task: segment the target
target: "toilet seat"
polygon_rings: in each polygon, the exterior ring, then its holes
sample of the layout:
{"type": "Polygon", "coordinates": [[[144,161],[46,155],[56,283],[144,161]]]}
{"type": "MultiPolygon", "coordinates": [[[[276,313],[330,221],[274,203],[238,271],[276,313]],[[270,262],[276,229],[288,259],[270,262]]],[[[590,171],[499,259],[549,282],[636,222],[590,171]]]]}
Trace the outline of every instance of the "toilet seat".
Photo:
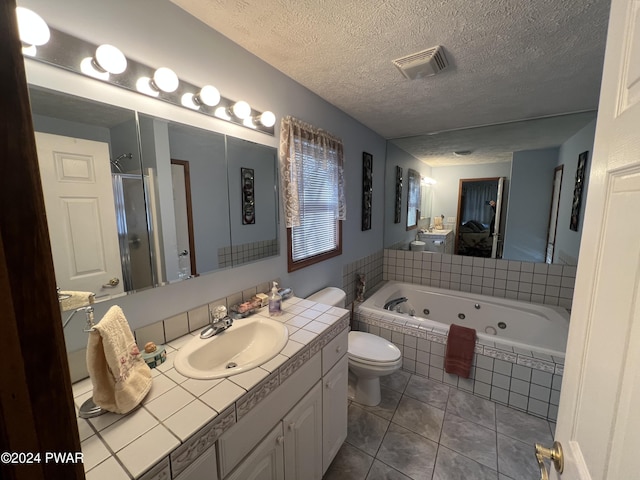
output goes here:
{"type": "Polygon", "coordinates": [[[376,366],[395,365],[401,358],[401,352],[394,344],[378,336],[364,332],[352,331],[348,335],[348,355],[351,360],[366,365],[376,366]]]}
{"type": "Polygon", "coordinates": [[[357,357],[353,357],[349,355],[348,358],[351,365],[359,365],[382,369],[385,368],[394,368],[402,363],[401,357],[395,361],[387,362],[380,362],[364,360],[357,357]]]}

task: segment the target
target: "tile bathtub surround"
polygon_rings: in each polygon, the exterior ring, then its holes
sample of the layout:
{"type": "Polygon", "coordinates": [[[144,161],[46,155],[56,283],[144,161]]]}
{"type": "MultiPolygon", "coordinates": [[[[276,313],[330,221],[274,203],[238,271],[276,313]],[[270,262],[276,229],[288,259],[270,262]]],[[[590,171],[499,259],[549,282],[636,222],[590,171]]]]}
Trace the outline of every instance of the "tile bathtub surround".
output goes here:
{"type": "Polygon", "coordinates": [[[557,418],[558,406],[564,366],[564,358],[551,356],[533,351],[519,349],[494,342],[485,342],[481,340],[476,343],[475,352],[470,378],[466,379],[444,372],[444,359],[447,337],[445,331],[440,332],[413,325],[410,319],[403,323],[394,323],[382,317],[355,311],[352,329],[368,332],[382,337],[392,342],[401,350],[403,358],[402,370],[439,381],[475,395],[553,421],[557,418]]]}
{"type": "MultiPolygon", "coordinates": [[[[186,378],[176,371],[173,364],[178,349],[195,337],[191,333],[167,342],[168,360],[152,371],[154,375],[152,389],[139,407],[126,416],[109,413],[89,420],[77,419],[82,436],[82,450],[85,456],[85,470],[89,479],[96,480],[117,478],[110,468],[117,464],[121,478],[137,478],[162,463],[170,465],[174,477],[214,443],[219,436],[251,409],[255,407],[339,333],[349,326],[349,311],[295,298],[285,301],[282,321],[303,324],[300,328],[290,327],[290,339],[285,348],[275,359],[261,367],[227,378],[211,380],[198,380],[186,378]]],[[[74,402],[79,405],[92,394],[92,386],[89,378],[73,384],[74,402]]],[[[188,323],[189,313],[168,319],[171,324],[168,330],[165,322],[163,331],[181,331],[188,323]]],[[[268,316],[267,307],[254,314],[268,316]]]]}
{"type": "Polygon", "coordinates": [[[324,480],[344,479],[363,480],[396,479],[400,480],[425,479],[521,480],[539,478],[539,471],[533,453],[533,443],[551,443],[553,425],[547,421],[469,394],[454,387],[400,370],[392,375],[381,378],[382,403],[374,408],[350,402],[348,413],[348,437],[325,475],[324,480]]]}
{"type": "Polygon", "coordinates": [[[383,261],[383,280],[394,280],[480,294],[523,301],[570,308],[574,290],[576,270],[575,266],[515,261],[507,260],[478,258],[455,255],[385,249],[383,261]]]}
{"type": "Polygon", "coordinates": [[[383,250],[380,251],[346,265],[343,268],[343,289],[346,293],[346,305],[350,305],[355,299],[355,293],[357,282],[357,274],[365,274],[366,286],[365,295],[383,280],[383,250]]]}

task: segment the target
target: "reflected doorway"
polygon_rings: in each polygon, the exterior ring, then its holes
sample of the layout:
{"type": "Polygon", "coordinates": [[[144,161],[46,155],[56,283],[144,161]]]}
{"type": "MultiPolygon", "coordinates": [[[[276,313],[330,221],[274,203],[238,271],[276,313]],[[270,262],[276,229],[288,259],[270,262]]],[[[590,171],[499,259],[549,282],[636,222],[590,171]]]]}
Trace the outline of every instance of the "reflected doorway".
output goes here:
{"type": "Polygon", "coordinates": [[[197,274],[194,235],[191,189],[189,161],[171,159],[172,184],[173,190],[178,262],[179,267],[178,278],[183,279],[198,275],[197,274]]]}
{"type": "Polygon", "coordinates": [[[455,244],[455,253],[459,255],[490,258],[499,258],[501,254],[501,221],[502,195],[504,183],[504,177],[491,177],[485,178],[460,179],[455,244]]]}

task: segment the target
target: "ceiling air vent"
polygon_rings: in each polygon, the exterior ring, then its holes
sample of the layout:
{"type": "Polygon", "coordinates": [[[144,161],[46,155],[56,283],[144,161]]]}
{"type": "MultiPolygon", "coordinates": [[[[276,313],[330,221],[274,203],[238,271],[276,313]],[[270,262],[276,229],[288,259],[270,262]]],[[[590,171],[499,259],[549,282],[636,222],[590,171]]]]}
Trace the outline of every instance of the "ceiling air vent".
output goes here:
{"type": "Polygon", "coordinates": [[[449,65],[442,46],[437,46],[391,61],[407,79],[415,79],[434,75],[445,69],[449,65]]]}

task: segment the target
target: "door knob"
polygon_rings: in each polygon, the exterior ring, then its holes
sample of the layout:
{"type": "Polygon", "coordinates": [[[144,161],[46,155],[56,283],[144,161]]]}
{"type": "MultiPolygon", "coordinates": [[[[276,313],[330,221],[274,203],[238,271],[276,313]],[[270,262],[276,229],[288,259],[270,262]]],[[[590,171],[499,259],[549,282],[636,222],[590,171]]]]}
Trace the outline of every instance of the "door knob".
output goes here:
{"type": "Polygon", "coordinates": [[[564,459],[562,447],[559,442],[555,441],[553,444],[552,448],[547,448],[537,443],[535,445],[535,454],[540,470],[541,476],[541,480],[548,480],[549,478],[545,463],[544,462],[544,458],[550,458],[557,472],[562,473],[564,465],[564,459]]]}
{"type": "Polygon", "coordinates": [[[121,281],[117,278],[115,277],[111,279],[110,279],[108,283],[101,286],[104,288],[114,288],[118,286],[120,282],[121,281]]]}

